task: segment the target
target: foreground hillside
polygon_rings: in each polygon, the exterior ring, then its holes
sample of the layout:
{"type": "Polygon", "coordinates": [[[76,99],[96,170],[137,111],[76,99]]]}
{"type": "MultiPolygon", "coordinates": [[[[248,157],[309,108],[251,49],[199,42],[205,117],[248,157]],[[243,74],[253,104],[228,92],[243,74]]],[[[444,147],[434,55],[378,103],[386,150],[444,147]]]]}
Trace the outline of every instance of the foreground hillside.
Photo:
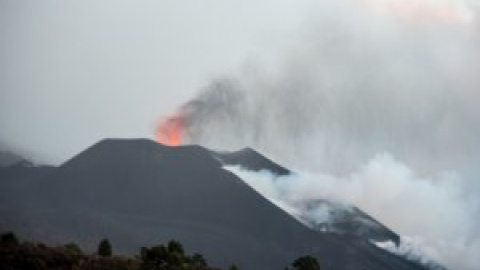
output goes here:
{"type": "MultiPolygon", "coordinates": [[[[0,231],[14,230],[31,239],[39,239],[53,245],[74,240],[85,250],[93,250],[99,238],[108,237],[121,254],[135,254],[139,247],[164,243],[171,239],[177,239],[194,252],[204,254],[214,266],[227,267],[234,261],[240,269],[280,269],[301,255],[310,254],[321,260],[324,269],[361,269],[380,270],[387,269],[410,270],[426,268],[380,249],[368,241],[354,234],[344,234],[316,231],[304,225],[260,195],[235,175],[223,169],[221,160],[206,149],[198,146],[167,147],[148,140],[104,140],[91,147],[59,167],[49,170],[33,181],[22,180],[23,184],[19,186],[15,174],[1,180],[0,231]]],[[[278,172],[287,173],[286,169],[278,172]]]]}

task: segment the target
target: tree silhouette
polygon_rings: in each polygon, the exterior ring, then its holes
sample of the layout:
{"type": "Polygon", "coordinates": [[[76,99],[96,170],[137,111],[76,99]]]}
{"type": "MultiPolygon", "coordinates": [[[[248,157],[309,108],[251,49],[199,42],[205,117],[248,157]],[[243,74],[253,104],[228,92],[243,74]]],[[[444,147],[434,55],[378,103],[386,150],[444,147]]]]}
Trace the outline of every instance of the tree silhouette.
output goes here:
{"type": "Polygon", "coordinates": [[[82,256],[84,255],[82,251],[78,246],[78,245],[72,242],[65,244],[63,247],[65,251],[65,253],[69,254],[73,256],[82,256]]]}
{"type": "Polygon", "coordinates": [[[204,257],[200,254],[196,253],[191,256],[187,255],[179,242],[175,241],[171,241],[166,245],[161,245],[150,247],[142,247],[140,251],[140,256],[131,257],[125,256],[112,256],[112,248],[108,239],[101,240],[96,254],[84,254],[80,248],[73,241],[62,246],[50,247],[42,243],[22,242],[21,244],[13,233],[0,234],[0,269],[58,270],[220,270],[224,269],[233,270],[239,269],[234,265],[229,268],[218,268],[209,266],[204,257]]]}
{"type": "Polygon", "coordinates": [[[172,240],[168,242],[168,251],[171,253],[177,253],[181,255],[184,255],[184,251],[183,247],[178,241],[172,240]]]}
{"type": "Polygon", "coordinates": [[[198,268],[203,268],[207,266],[207,263],[205,259],[201,254],[195,253],[191,258],[193,266],[197,267],[198,268]]]}
{"type": "Polygon", "coordinates": [[[99,244],[97,252],[98,255],[104,257],[110,257],[112,254],[112,247],[108,239],[104,238],[99,244]]]}
{"type": "Polygon", "coordinates": [[[320,270],[320,267],[318,262],[315,257],[309,256],[304,256],[300,257],[293,262],[292,265],[293,270],[320,270]]]}
{"type": "Polygon", "coordinates": [[[140,256],[142,263],[141,268],[144,269],[154,269],[152,270],[160,269],[164,268],[167,264],[168,250],[162,245],[158,245],[160,246],[155,246],[150,248],[144,247],[142,247],[140,252],[140,256]]]}
{"type": "Polygon", "coordinates": [[[18,239],[14,233],[12,232],[9,232],[2,234],[0,238],[0,243],[5,246],[17,246],[19,243],[18,239]]]}

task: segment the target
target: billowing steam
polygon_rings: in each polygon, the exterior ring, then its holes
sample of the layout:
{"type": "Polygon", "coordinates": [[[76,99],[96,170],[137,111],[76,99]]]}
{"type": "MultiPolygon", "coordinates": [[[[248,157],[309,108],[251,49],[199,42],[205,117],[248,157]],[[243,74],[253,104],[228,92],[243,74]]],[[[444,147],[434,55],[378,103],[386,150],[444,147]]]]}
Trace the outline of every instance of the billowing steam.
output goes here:
{"type": "Polygon", "coordinates": [[[374,157],[356,170],[347,175],[341,176],[325,173],[297,173],[287,176],[278,176],[266,171],[260,173],[248,171],[238,167],[226,167],[274,203],[296,217],[306,215],[319,221],[327,222],[329,209],[316,208],[307,213],[302,213],[310,201],[321,198],[352,204],[367,212],[400,234],[404,235],[403,239],[411,239],[415,241],[405,241],[397,248],[391,243],[378,243],[389,250],[425,262],[434,261],[442,263],[454,269],[477,269],[480,262],[477,254],[480,250],[480,240],[477,233],[477,214],[479,201],[474,198],[467,199],[460,179],[451,173],[445,173],[433,179],[422,178],[405,165],[384,153],[374,157]],[[420,251],[413,250],[420,247],[420,251]]]}
{"type": "MultiPolygon", "coordinates": [[[[282,191],[281,195],[269,194],[287,202],[315,197],[326,197],[345,200],[360,207],[399,233],[419,240],[428,255],[454,269],[480,269],[480,234],[475,228],[480,211],[477,199],[480,192],[480,100],[480,27],[476,3],[466,1],[392,0],[331,0],[318,3],[319,10],[302,32],[299,43],[291,47],[280,66],[244,72],[238,75],[218,79],[178,110],[185,141],[223,150],[251,146],[298,173],[292,181],[269,181],[272,192],[282,191]]],[[[264,179],[260,173],[255,178],[264,179]]]]}

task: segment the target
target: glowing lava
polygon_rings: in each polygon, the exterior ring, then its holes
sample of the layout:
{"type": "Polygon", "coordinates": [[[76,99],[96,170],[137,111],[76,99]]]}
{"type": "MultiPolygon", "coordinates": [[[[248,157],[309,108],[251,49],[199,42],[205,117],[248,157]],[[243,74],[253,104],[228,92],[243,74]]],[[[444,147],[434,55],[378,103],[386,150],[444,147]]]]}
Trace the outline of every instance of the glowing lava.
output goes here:
{"type": "Polygon", "coordinates": [[[180,146],[181,140],[184,130],[184,123],[183,119],[179,116],[174,116],[164,120],[157,126],[156,131],[156,136],[157,142],[165,145],[172,146],[180,146]]]}
{"type": "Polygon", "coordinates": [[[465,8],[465,7],[454,1],[438,1],[416,0],[360,0],[372,8],[379,9],[388,10],[403,17],[408,17],[417,21],[450,22],[450,23],[463,22],[470,20],[472,16],[465,8]]]}

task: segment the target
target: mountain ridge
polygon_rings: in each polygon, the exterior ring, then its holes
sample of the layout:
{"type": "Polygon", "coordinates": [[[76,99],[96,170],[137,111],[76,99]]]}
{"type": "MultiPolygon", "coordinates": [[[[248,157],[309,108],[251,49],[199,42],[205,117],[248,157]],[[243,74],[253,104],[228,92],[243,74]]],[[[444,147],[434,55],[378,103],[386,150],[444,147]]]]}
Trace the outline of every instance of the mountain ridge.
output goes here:
{"type": "Polygon", "coordinates": [[[100,141],[66,162],[38,181],[14,192],[28,191],[30,198],[23,197],[26,205],[19,208],[14,196],[5,199],[5,204],[0,205],[0,216],[13,221],[9,223],[0,223],[0,230],[19,230],[22,235],[37,237],[53,235],[51,242],[73,239],[84,247],[92,249],[99,238],[108,237],[119,250],[128,253],[132,252],[142,245],[150,245],[174,239],[180,240],[190,250],[204,254],[214,265],[225,266],[235,263],[242,269],[279,269],[300,255],[311,254],[317,257],[325,269],[356,269],[360,267],[376,270],[384,269],[413,270],[426,269],[420,265],[391,254],[355,236],[316,231],[307,227],[270,202],[232,173],[222,169],[223,164],[206,148],[199,146],[168,147],[145,139],[124,140],[109,139],[100,141]]]}

